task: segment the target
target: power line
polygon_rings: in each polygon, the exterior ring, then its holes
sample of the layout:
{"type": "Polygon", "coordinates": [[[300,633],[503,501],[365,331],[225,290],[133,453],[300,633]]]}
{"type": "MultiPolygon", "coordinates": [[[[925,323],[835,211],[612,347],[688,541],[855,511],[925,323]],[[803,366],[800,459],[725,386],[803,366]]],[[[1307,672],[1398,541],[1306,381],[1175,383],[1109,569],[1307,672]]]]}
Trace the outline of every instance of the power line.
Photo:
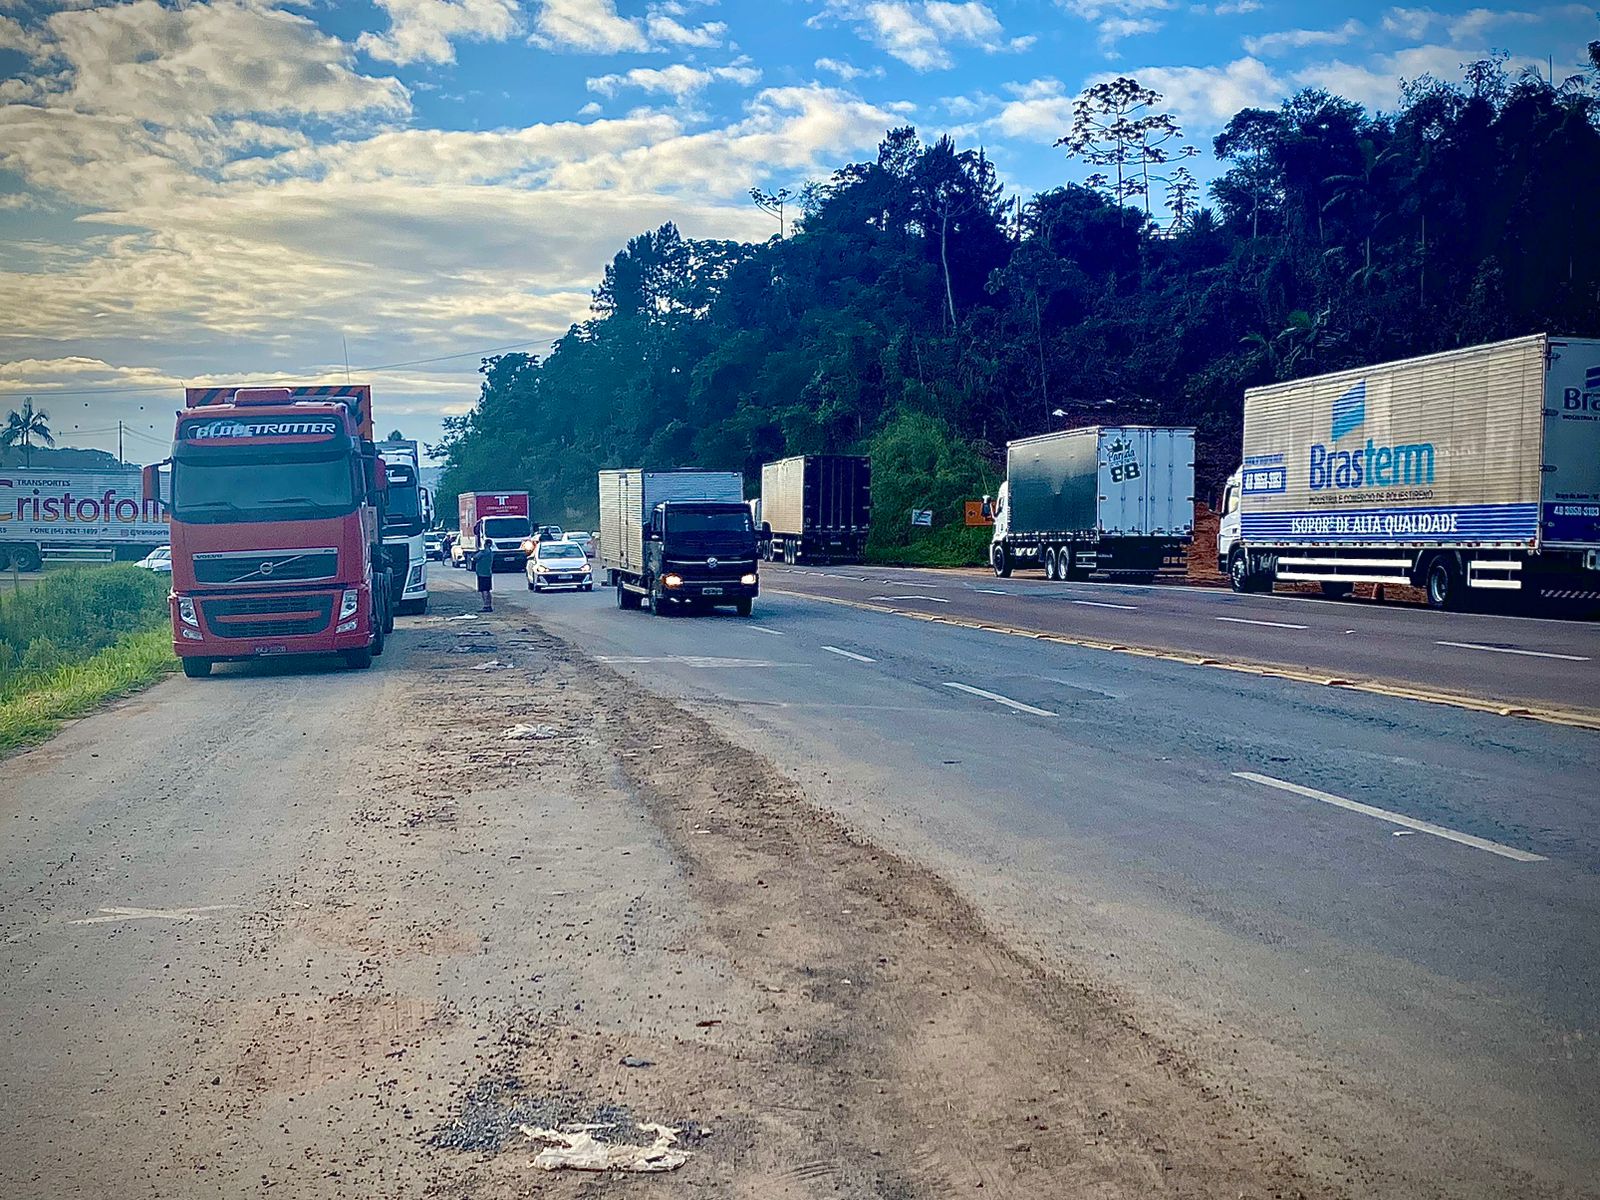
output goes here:
{"type": "MultiPolygon", "coordinates": [[[[352,373],[374,373],[464,358],[481,357],[538,345],[552,345],[558,338],[545,338],[400,362],[349,368],[352,373]]],[[[60,396],[119,395],[177,390],[183,383],[154,385],[132,385],[125,387],[79,389],[55,389],[45,386],[0,392],[0,398],[31,396],[47,399],[60,396]]],[[[277,379],[315,372],[309,367],[303,372],[283,371],[275,373],[277,379]]],[[[250,386],[248,383],[228,386],[250,386]]]]}

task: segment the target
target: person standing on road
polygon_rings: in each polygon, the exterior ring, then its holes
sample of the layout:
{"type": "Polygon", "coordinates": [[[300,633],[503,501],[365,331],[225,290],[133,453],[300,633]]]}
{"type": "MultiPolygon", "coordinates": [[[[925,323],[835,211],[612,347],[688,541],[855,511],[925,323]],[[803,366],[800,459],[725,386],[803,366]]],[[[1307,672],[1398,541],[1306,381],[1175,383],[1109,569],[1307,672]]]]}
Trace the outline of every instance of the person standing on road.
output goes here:
{"type": "Polygon", "coordinates": [[[494,564],[494,550],[488,539],[484,538],[474,560],[474,567],[476,572],[478,587],[482,600],[482,612],[492,612],[492,595],[494,564]]]}

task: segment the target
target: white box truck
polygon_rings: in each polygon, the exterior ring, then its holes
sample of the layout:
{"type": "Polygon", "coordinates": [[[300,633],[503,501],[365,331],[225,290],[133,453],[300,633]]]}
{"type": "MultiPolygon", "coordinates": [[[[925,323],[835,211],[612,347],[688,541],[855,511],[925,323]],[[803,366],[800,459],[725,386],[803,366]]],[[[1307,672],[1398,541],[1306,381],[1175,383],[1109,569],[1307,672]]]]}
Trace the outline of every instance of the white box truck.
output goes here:
{"type": "Polygon", "coordinates": [[[1147,581],[1165,567],[1182,566],[1184,550],[1193,533],[1194,493],[1194,430],[1189,428],[1138,426],[1092,426],[1008,442],[1006,478],[995,498],[985,497],[985,513],[994,519],[990,555],[995,574],[1005,577],[1020,565],[1039,565],[1052,580],[1079,579],[1099,571],[1137,582],[1147,581]]]}
{"type": "Polygon", "coordinates": [[[637,469],[599,471],[599,554],[604,583],[615,588],[618,608],[636,610],[647,604],[659,615],[727,605],[748,617],[759,591],[757,535],[739,473],[687,469],[656,471],[637,469]]]}
{"type": "Polygon", "coordinates": [[[1541,334],[1248,390],[1245,397],[1243,460],[1225,487],[1217,546],[1218,562],[1236,591],[1268,591],[1276,580],[1318,582],[1330,596],[1348,595],[1355,583],[1393,583],[1422,587],[1434,608],[1459,608],[1473,592],[1514,592],[1556,601],[1600,600],[1600,342],[1541,334]]]}
{"type": "Polygon", "coordinates": [[[380,442],[376,448],[385,465],[387,487],[384,510],[383,545],[388,559],[396,593],[393,598],[397,612],[415,614],[426,613],[429,600],[424,532],[433,520],[431,497],[427,488],[421,486],[419,446],[418,441],[406,439],[380,442]]]}

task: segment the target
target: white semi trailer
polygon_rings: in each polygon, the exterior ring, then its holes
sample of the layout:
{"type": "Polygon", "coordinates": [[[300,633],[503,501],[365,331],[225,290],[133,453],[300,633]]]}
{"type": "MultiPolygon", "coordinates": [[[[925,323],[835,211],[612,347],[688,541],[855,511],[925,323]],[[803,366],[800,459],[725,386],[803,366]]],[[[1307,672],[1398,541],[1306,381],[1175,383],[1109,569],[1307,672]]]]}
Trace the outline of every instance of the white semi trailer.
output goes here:
{"type": "Polygon", "coordinates": [[[1236,591],[1269,591],[1276,581],[1318,582],[1329,596],[1347,595],[1356,583],[1393,583],[1422,587],[1434,608],[1458,608],[1474,593],[1516,592],[1550,601],[1600,600],[1600,341],[1541,334],[1248,390],[1245,396],[1243,462],[1224,488],[1217,559],[1236,591]]]}

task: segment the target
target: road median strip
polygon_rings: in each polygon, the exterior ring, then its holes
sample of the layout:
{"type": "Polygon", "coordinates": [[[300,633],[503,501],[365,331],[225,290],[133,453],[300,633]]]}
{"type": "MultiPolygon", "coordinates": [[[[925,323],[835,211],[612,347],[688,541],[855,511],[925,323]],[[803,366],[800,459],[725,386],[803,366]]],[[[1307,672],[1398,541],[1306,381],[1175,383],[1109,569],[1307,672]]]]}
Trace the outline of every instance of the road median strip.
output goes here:
{"type": "Polygon", "coordinates": [[[778,589],[768,589],[770,594],[939,623],[1008,636],[1050,641],[1079,648],[1124,654],[1184,664],[1440,705],[1499,716],[1527,719],[1560,726],[1600,731],[1600,711],[1515,703],[1434,690],[1394,681],[1352,679],[1332,674],[1278,664],[1216,659],[1174,650],[1113,643],[1078,636],[992,623],[959,616],[916,612],[858,600],[778,589]]]}

